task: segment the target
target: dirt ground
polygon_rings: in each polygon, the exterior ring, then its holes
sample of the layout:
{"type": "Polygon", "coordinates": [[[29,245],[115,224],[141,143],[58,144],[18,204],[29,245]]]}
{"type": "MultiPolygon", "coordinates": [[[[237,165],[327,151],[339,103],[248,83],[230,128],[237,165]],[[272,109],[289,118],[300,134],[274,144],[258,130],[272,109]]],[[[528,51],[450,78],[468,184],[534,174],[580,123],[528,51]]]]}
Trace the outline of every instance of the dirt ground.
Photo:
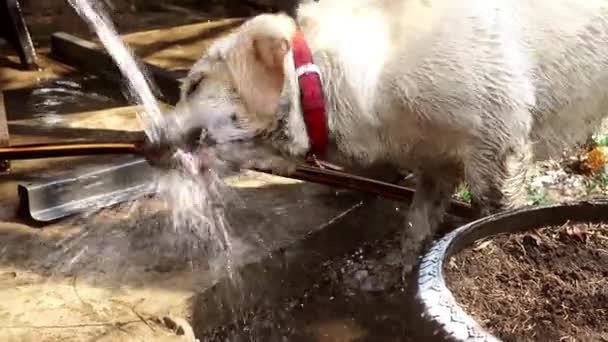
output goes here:
{"type": "Polygon", "coordinates": [[[608,341],[608,225],[569,224],[559,227],[544,228],[528,233],[505,235],[479,242],[475,247],[457,254],[449,262],[446,270],[448,283],[459,303],[484,326],[505,341],[608,341]]]}
{"type": "MultiPolygon", "coordinates": [[[[188,268],[183,254],[176,250],[173,240],[164,240],[157,235],[164,219],[155,200],[147,200],[95,214],[54,223],[41,228],[20,220],[14,215],[17,203],[16,183],[37,180],[64,170],[67,165],[90,164],[92,160],[84,158],[52,161],[16,162],[10,175],[0,178],[0,324],[0,339],[4,341],[190,341],[187,324],[178,335],[171,321],[190,320],[194,297],[213,283],[217,276],[209,267],[210,259],[188,268]],[[84,253],[83,261],[74,269],[69,261],[79,253],[84,253]]],[[[407,297],[399,282],[398,248],[395,241],[380,241],[337,260],[328,261],[311,290],[302,297],[293,298],[279,310],[259,314],[233,330],[214,332],[208,339],[230,336],[237,340],[273,341],[267,337],[290,337],[294,341],[404,341],[413,329],[403,318],[409,314],[402,303],[407,297]]],[[[19,71],[13,51],[0,44],[0,89],[5,90],[12,144],[87,138],[109,138],[140,129],[134,116],[137,108],[128,106],[118,90],[100,87],[97,82],[75,77],[74,70],[54,62],[46,56],[51,32],[63,31],[91,39],[90,31],[63,0],[42,1],[23,1],[24,12],[40,56],[42,70],[35,72],[19,71]]],[[[111,0],[109,5],[117,27],[138,56],[149,62],[174,70],[186,70],[213,41],[237,26],[242,18],[258,13],[261,9],[241,1],[161,1],[111,0]]],[[[337,201],[333,192],[275,177],[250,174],[229,183],[240,192],[246,207],[242,216],[243,227],[256,227],[248,236],[253,240],[264,232],[279,245],[284,245],[308,231],[325,227],[359,202],[337,201]]],[[[567,170],[568,160],[580,152],[572,152],[560,160],[538,163],[529,177],[530,201],[536,203],[554,202],[608,193],[601,177],[582,176],[567,170]]],[[[265,252],[267,247],[245,240],[243,249],[265,252]]]]}

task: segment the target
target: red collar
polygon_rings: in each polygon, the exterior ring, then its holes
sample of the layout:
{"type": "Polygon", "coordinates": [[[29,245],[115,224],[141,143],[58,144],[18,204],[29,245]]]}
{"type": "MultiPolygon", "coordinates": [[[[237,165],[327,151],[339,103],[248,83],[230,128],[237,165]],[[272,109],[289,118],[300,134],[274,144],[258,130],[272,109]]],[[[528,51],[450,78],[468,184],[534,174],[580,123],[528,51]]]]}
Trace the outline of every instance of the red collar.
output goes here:
{"type": "Polygon", "coordinates": [[[295,67],[300,89],[301,103],[301,107],[304,120],[310,142],[310,147],[309,154],[315,155],[321,157],[325,154],[329,140],[328,135],[328,128],[325,102],[320,75],[320,71],[313,61],[312,54],[303,33],[298,30],[294,35],[292,39],[292,48],[295,67]]]}

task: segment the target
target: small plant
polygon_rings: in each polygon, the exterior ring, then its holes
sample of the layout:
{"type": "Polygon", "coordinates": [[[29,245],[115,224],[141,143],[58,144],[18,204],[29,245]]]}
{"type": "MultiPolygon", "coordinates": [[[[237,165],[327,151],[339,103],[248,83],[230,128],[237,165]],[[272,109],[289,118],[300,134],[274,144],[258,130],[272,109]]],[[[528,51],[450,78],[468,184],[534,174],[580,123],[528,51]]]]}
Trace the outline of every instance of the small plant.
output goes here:
{"type": "Polygon", "coordinates": [[[604,169],[599,173],[597,177],[598,179],[598,184],[602,191],[604,191],[608,190],[608,173],[606,169],[604,169]]]}
{"type": "Polygon", "coordinates": [[[593,193],[599,186],[599,184],[598,180],[594,177],[592,178],[586,178],[583,180],[583,184],[585,188],[586,194],[589,195],[593,193]]]}
{"type": "Polygon", "coordinates": [[[601,146],[608,147],[608,135],[606,134],[594,134],[592,138],[594,143],[599,146],[601,146]]]}
{"type": "Polygon", "coordinates": [[[537,187],[533,187],[528,189],[528,198],[532,205],[544,205],[548,203],[545,190],[537,187]]]}
{"type": "Polygon", "coordinates": [[[585,178],[583,181],[584,187],[585,185],[586,194],[589,195],[599,192],[606,192],[608,189],[608,173],[603,169],[596,174],[590,177],[585,178]]]}
{"type": "Polygon", "coordinates": [[[456,194],[454,196],[455,199],[471,204],[472,196],[466,185],[462,184],[457,188],[456,194]]]}
{"type": "Polygon", "coordinates": [[[602,191],[608,190],[608,167],[606,163],[608,156],[606,156],[606,148],[608,148],[608,134],[599,133],[592,136],[593,143],[597,146],[596,150],[600,152],[595,153],[599,155],[604,158],[598,158],[598,165],[597,170],[595,174],[590,181],[593,188],[598,188],[602,191]]]}

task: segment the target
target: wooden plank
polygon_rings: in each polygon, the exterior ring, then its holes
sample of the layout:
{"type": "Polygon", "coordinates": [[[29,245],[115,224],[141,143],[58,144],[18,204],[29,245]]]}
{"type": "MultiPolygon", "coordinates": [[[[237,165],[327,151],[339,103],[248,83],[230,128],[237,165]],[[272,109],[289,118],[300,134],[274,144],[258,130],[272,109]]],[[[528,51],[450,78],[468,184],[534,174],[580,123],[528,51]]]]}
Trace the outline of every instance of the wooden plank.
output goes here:
{"type": "MultiPolygon", "coordinates": [[[[244,18],[227,19],[154,30],[132,33],[121,37],[138,58],[157,88],[155,94],[160,100],[173,105],[179,98],[180,77],[185,76],[186,72],[200,57],[214,41],[232,32],[243,23],[244,18]]],[[[114,82],[123,82],[122,78],[118,69],[107,52],[103,50],[98,42],[85,40],[64,32],[57,32],[51,36],[51,57],[56,60],[79,70],[93,74],[114,82]]]]}
{"type": "MultiPolygon", "coordinates": [[[[2,91],[0,91],[0,147],[4,147],[9,146],[10,142],[9,139],[8,122],[4,102],[4,96],[2,91]]],[[[7,172],[10,170],[10,162],[6,160],[0,160],[0,173],[7,172]]]]}
{"type": "Polygon", "coordinates": [[[15,56],[6,56],[8,62],[0,65],[0,90],[4,91],[11,90],[24,89],[36,87],[41,81],[48,82],[73,73],[74,69],[69,66],[47,58],[46,53],[48,49],[38,49],[42,54],[38,56],[38,64],[41,68],[35,71],[25,70],[14,67],[18,65],[19,59],[15,56]]]}
{"type": "MultiPolygon", "coordinates": [[[[114,82],[123,82],[122,75],[109,54],[100,49],[99,45],[63,32],[59,32],[52,35],[51,42],[51,56],[61,62],[74,67],[82,71],[88,72],[114,82]]],[[[155,95],[161,100],[174,105],[179,99],[179,89],[180,83],[178,79],[180,74],[166,70],[157,66],[147,63],[142,63],[157,88],[153,88],[155,95]]]]}
{"type": "Polygon", "coordinates": [[[199,23],[167,28],[133,33],[121,36],[125,43],[133,50],[134,54],[147,62],[163,68],[167,70],[187,70],[205,53],[211,44],[232,32],[240,26],[244,20],[241,18],[232,18],[230,19],[216,20],[199,23]]]}

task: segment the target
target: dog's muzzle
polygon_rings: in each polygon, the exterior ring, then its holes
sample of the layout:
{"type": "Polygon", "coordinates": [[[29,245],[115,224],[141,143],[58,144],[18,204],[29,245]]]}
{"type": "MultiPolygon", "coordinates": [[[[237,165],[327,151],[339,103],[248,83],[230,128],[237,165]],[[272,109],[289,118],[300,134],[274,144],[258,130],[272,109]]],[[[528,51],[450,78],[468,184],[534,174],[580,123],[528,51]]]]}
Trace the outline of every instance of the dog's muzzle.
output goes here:
{"type": "Polygon", "coordinates": [[[216,145],[216,141],[205,133],[205,128],[197,127],[188,130],[185,134],[175,135],[171,136],[167,134],[162,135],[159,141],[154,141],[146,140],[143,145],[142,149],[142,153],[151,165],[164,169],[171,169],[179,167],[182,164],[174,157],[180,153],[197,153],[199,150],[216,145]]]}

